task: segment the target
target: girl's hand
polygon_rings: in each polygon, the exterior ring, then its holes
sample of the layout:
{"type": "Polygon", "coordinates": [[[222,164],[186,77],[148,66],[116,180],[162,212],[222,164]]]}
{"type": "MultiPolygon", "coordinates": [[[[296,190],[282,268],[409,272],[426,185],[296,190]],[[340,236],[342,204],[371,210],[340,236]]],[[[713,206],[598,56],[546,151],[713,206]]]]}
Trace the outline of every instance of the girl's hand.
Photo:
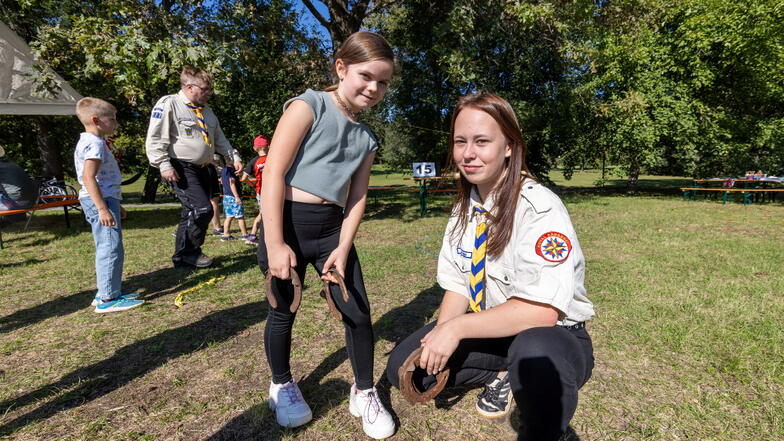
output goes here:
{"type": "Polygon", "coordinates": [[[277,245],[267,245],[267,251],[269,267],[268,270],[272,276],[282,280],[286,280],[290,279],[290,273],[291,269],[297,267],[296,256],[290,247],[284,243],[277,245]]]}
{"type": "Polygon", "coordinates": [[[459,344],[460,339],[451,329],[447,322],[435,327],[424,337],[421,340],[423,350],[420,359],[420,366],[430,375],[437,374],[445,368],[447,362],[459,344]]]}
{"type": "Polygon", "coordinates": [[[345,280],[345,270],[348,252],[339,247],[338,247],[329,255],[323,267],[321,279],[333,283],[338,283],[335,277],[334,278],[329,270],[334,266],[337,273],[345,280]]]}

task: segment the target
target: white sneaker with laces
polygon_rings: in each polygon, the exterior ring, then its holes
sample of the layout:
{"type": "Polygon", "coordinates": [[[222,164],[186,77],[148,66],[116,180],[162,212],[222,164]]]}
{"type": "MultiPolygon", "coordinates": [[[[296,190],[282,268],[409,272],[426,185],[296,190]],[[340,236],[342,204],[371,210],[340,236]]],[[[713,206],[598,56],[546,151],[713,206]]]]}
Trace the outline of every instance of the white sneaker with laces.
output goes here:
{"type": "Polygon", "coordinates": [[[296,382],[292,380],[284,384],[276,384],[271,382],[269,392],[269,398],[268,403],[270,408],[276,412],[276,420],[280,426],[293,428],[308,423],[312,418],[312,411],[304,400],[301,392],[296,382]]]}
{"type": "Polygon", "coordinates": [[[362,417],[362,421],[364,432],[370,437],[376,439],[384,439],[393,435],[395,431],[395,424],[390,413],[385,408],[378,398],[376,388],[361,391],[356,388],[356,385],[352,385],[350,396],[349,407],[350,412],[353,416],[362,417]]]}

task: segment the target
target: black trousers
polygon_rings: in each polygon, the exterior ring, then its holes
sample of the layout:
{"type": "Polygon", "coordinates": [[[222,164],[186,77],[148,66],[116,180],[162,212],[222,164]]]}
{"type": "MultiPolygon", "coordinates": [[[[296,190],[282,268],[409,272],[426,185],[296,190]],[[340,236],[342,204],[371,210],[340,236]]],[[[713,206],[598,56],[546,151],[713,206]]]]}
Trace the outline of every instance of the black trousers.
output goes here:
{"type": "MultiPolygon", "coordinates": [[[[449,385],[476,384],[486,384],[496,377],[498,372],[505,370],[509,372],[512,391],[521,417],[521,429],[518,440],[533,441],[556,441],[566,429],[577,407],[578,391],[590,377],[594,363],[592,343],[586,329],[572,330],[557,326],[532,328],[510,337],[490,339],[463,339],[447,364],[450,369],[449,385]]],[[[390,354],[386,371],[388,379],[394,386],[399,387],[398,370],[408,356],[421,345],[420,341],[435,325],[435,321],[420,329],[402,341],[390,354]]],[[[418,368],[414,376],[420,390],[425,390],[435,384],[435,378],[418,368]]]]}
{"type": "Polygon", "coordinates": [[[181,216],[176,234],[175,249],[172,260],[175,265],[182,264],[193,265],[202,253],[201,246],[204,242],[207,229],[213,214],[209,196],[211,189],[217,183],[211,182],[208,167],[196,165],[175,159],[171,159],[171,163],[179,176],[179,180],[172,184],[173,191],[182,204],[181,216]]]}
{"type": "MultiPolygon", "coordinates": [[[[295,269],[301,280],[304,280],[306,267],[310,263],[321,276],[325,261],[338,244],[343,218],[343,208],[332,204],[313,204],[285,201],[283,209],[283,227],[284,239],[296,255],[297,265],[295,269]]],[[[345,330],[346,346],[357,386],[361,390],[373,388],[373,367],[374,347],[369,304],[364,285],[361,268],[355,248],[351,246],[345,271],[345,284],[349,293],[349,302],[344,302],[338,286],[331,285],[331,295],[342,316],[345,330]]],[[[265,350],[275,383],[282,384],[292,379],[290,368],[291,339],[292,329],[296,313],[291,313],[289,309],[293,296],[293,288],[289,280],[275,280],[271,287],[278,302],[277,308],[269,307],[264,337],[265,350]]],[[[260,269],[266,275],[269,267],[266,247],[263,241],[263,228],[260,228],[260,245],[257,250],[257,258],[260,269]]]]}

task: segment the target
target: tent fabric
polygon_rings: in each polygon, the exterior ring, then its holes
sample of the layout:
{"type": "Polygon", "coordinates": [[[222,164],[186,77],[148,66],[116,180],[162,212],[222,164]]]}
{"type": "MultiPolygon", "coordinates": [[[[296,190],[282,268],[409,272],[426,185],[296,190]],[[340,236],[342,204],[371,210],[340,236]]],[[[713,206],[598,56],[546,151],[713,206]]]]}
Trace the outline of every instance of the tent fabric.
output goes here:
{"type": "Polygon", "coordinates": [[[0,115],[75,115],[75,103],[83,97],[58,75],[54,74],[56,80],[60,87],[60,91],[56,95],[36,92],[34,83],[30,75],[34,72],[33,66],[37,64],[28,45],[4,23],[0,20],[0,115]]]}
{"type": "Polygon", "coordinates": [[[27,175],[22,168],[15,163],[8,160],[4,157],[0,157],[0,210],[15,209],[23,209],[32,208],[37,201],[38,197],[37,186],[34,180],[27,175]]]}

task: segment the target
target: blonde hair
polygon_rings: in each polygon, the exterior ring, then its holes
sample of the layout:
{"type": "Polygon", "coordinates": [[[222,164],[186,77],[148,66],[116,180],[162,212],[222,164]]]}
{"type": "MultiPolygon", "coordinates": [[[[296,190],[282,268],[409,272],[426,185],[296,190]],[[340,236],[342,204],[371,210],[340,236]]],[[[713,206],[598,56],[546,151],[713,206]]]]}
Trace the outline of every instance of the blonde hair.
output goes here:
{"type": "MultiPolygon", "coordinates": [[[[395,59],[394,54],[388,42],[381,36],[372,32],[364,31],[360,31],[352,34],[345,40],[334,56],[335,61],[339,59],[347,66],[353,64],[361,63],[378,60],[388,60],[395,65],[395,59]]],[[[326,91],[331,91],[337,89],[338,83],[338,77],[335,64],[334,62],[331,68],[331,74],[334,84],[326,88],[326,91]]]]}
{"type": "Polygon", "coordinates": [[[102,99],[91,97],[84,97],[77,102],[76,107],[76,114],[81,123],[86,126],[93,124],[92,117],[112,116],[116,115],[116,108],[110,103],[102,99]]]}
{"type": "MultiPolygon", "coordinates": [[[[206,88],[212,88],[212,76],[204,70],[195,67],[189,66],[184,66],[181,72],[180,77],[180,81],[181,87],[185,87],[186,85],[194,83],[194,81],[199,81],[203,82],[206,88]]],[[[195,85],[199,86],[198,84],[195,85]]]]}

